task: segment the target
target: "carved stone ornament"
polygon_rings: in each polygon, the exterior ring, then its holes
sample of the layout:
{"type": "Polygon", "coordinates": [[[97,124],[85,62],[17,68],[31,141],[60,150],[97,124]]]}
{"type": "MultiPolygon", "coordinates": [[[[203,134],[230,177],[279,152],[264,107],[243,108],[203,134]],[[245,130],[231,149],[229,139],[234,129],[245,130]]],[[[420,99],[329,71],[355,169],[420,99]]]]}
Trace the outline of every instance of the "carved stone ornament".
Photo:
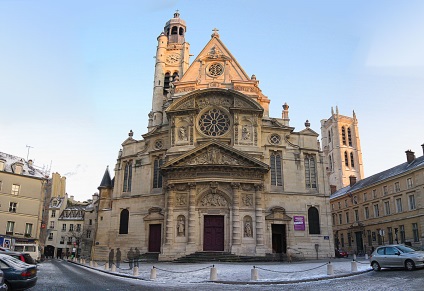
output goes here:
{"type": "Polygon", "coordinates": [[[187,184],[176,184],[176,190],[181,191],[185,191],[187,188],[187,184]]]}
{"type": "Polygon", "coordinates": [[[183,206],[187,205],[187,201],[186,194],[177,194],[176,197],[176,206],[183,206]]]}
{"type": "Polygon", "coordinates": [[[216,106],[220,106],[225,107],[227,108],[232,106],[232,99],[228,98],[229,97],[214,96],[210,96],[208,97],[202,97],[197,99],[196,102],[197,107],[201,109],[206,107],[215,105],[216,106]]]}
{"type": "Polygon", "coordinates": [[[243,195],[242,202],[243,200],[243,205],[246,206],[252,206],[253,204],[253,195],[251,194],[245,194],[247,195],[243,195]]]}
{"type": "Polygon", "coordinates": [[[219,194],[213,194],[211,193],[206,195],[201,199],[200,204],[203,206],[207,206],[222,207],[226,207],[228,204],[227,200],[221,195],[219,194]]]}
{"type": "Polygon", "coordinates": [[[200,165],[204,164],[227,165],[246,165],[247,167],[247,163],[244,162],[237,159],[226,154],[220,149],[214,147],[210,147],[207,151],[196,156],[187,161],[186,165],[200,165]]]}

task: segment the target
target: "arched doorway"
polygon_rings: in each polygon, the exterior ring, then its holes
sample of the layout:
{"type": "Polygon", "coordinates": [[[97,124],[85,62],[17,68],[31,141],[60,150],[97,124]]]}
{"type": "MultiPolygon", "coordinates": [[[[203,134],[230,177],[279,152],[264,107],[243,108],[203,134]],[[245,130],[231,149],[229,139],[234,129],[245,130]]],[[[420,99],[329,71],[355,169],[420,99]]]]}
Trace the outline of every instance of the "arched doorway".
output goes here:
{"type": "Polygon", "coordinates": [[[53,258],[54,256],[55,247],[51,245],[47,245],[44,250],[44,254],[45,258],[53,258]]]}

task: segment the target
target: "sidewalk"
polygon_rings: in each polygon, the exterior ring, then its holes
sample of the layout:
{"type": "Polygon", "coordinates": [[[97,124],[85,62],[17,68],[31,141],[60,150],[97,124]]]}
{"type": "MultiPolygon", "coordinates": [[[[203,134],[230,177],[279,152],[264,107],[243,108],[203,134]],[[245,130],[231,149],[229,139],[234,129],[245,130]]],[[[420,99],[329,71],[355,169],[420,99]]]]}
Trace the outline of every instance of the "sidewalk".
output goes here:
{"type": "Polygon", "coordinates": [[[362,257],[356,259],[357,271],[352,273],[352,259],[340,258],[342,259],[318,260],[312,260],[289,263],[285,262],[233,263],[223,263],[219,262],[192,264],[183,264],[167,262],[139,263],[139,275],[135,277],[128,263],[121,263],[120,268],[116,268],[116,273],[110,270],[105,270],[105,262],[97,262],[98,267],[90,267],[88,262],[79,265],[117,276],[138,279],[147,281],[151,281],[152,268],[155,268],[156,274],[155,282],[162,283],[200,283],[211,282],[211,268],[215,266],[217,273],[217,277],[213,282],[224,284],[284,284],[311,281],[331,279],[355,275],[372,270],[368,261],[362,257]],[[333,265],[334,275],[327,275],[329,261],[333,265]],[[258,280],[252,280],[251,274],[252,269],[256,269],[258,276],[258,280]]]}

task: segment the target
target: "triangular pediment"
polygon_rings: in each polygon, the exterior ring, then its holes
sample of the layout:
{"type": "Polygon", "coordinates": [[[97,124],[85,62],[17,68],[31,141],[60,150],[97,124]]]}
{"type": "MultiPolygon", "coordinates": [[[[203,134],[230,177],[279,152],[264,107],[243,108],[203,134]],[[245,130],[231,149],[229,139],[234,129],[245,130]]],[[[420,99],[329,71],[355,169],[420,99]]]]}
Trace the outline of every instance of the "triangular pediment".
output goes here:
{"type": "Polygon", "coordinates": [[[196,148],[168,162],[161,167],[162,171],[174,170],[187,168],[200,167],[220,167],[224,166],[245,169],[252,169],[263,172],[267,172],[269,169],[268,165],[252,157],[245,153],[235,149],[225,144],[215,141],[211,141],[196,148]]]}
{"type": "Polygon", "coordinates": [[[318,137],[319,135],[318,133],[308,127],[298,133],[305,135],[309,135],[318,137]]]}

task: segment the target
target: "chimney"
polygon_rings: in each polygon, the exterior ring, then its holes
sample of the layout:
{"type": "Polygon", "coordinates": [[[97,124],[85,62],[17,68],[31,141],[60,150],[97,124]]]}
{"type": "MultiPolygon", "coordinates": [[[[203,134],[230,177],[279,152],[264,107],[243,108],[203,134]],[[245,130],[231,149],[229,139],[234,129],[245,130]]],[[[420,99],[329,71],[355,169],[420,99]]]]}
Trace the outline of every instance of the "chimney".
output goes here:
{"type": "Polygon", "coordinates": [[[408,150],[405,152],[407,157],[407,162],[410,163],[414,161],[415,159],[415,153],[410,150],[408,150]]]}
{"type": "Polygon", "coordinates": [[[422,146],[423,152],[423,157],[424,155],[424,144],[420,145],[422,146]]]}
{"type": "Polygon", "coordinates": [[[332,195],[334,193],[338,190],[337,189],[336,185],[330,185],[330,189],[332,195]]]}
{"type": "Polygon", "coordinates": [[[356,182],[356,178],[357,180],[356,176],[351,175],[349,178],[350,182],[350,186],[352,187],[356,182]]]}
{"type": "Polygon", "coordinates": [[[33,165],[33,160],[29,159],[31,160],[28,160],[28,164],[31,168],[33,165]]]}

